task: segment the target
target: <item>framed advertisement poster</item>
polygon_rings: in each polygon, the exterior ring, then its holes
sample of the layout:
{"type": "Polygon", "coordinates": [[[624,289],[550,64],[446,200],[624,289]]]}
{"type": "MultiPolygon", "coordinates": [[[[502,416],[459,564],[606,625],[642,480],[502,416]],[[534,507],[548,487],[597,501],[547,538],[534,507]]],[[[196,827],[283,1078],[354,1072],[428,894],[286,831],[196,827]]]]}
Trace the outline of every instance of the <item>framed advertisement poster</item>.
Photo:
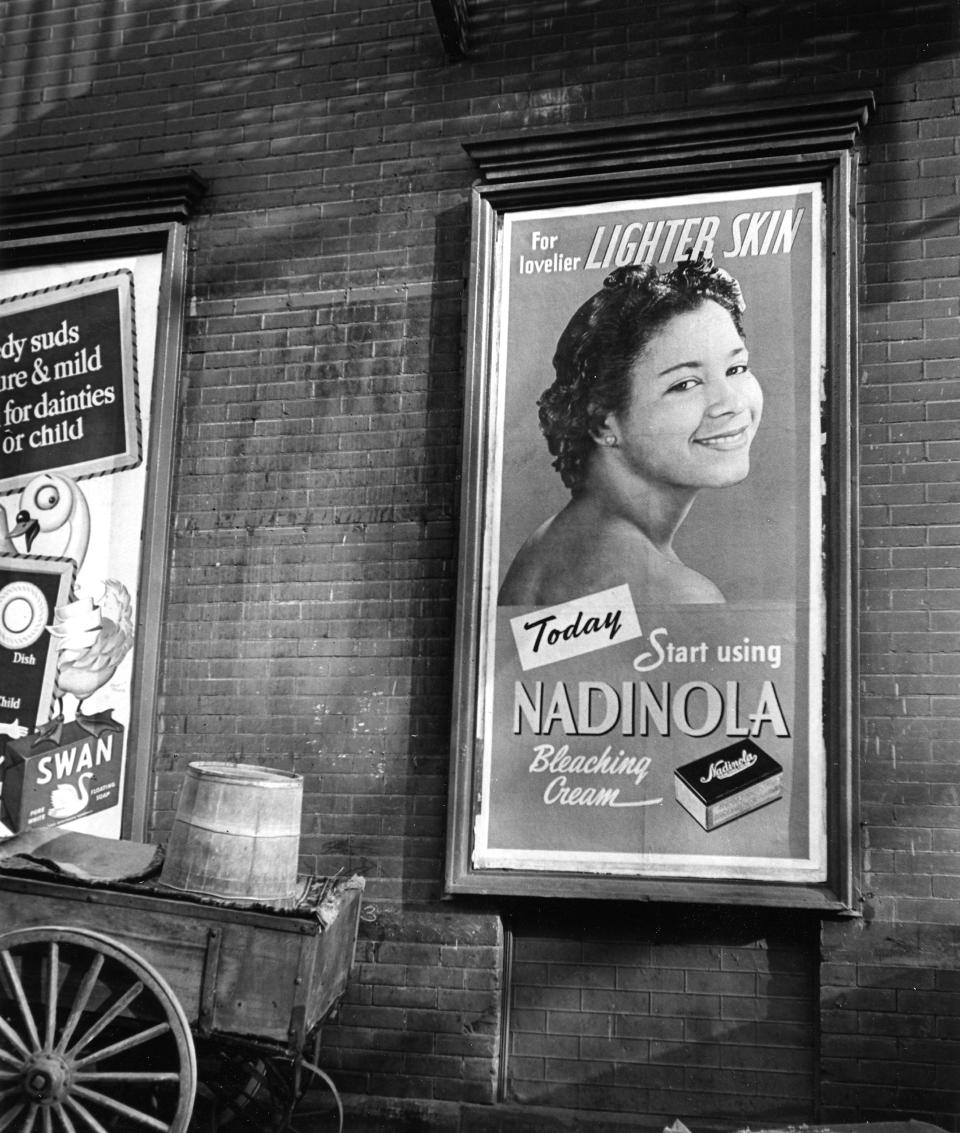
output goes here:
{"type": "Polygon", "coordinates": [[[151,789],[162,604],[168,579],[169,509],[182,335],[187,220],[204,187],[189,173],[137,182],[32,192],[5,197],[0,239],[4,262],[0,275],[0,724],[0,838],[51,824],[98,836],[143,838],[151,789]]]}
{"type": "Polygon", "coordinates": [[[536,189],[513,195],[476,189],[454,741],[454,780],[447,891],[725,901],[841,907],[844,806],[837,803],[850,767],[835,743],[830,684],[842,660],[830,651],[838,615],[830,580],[840,507],[829,485],[846,448],[848,331],[837,265],[836,184],[828,178],[793,176],[694,192],[595,187],[572,203],[538,203],[536,189]]]}
{"type": "Polygon", "coordinates": [[[140,391],[151,394],[159,266],[157,255],[0,271],[0,351],[8,361],[0,385],[0,445],[4,451],[0,479],[0,613],[5,629],[0,634],[0,835],[52,824],[118,837],[127,760],[141,528],[145,483],[140,391]]]}

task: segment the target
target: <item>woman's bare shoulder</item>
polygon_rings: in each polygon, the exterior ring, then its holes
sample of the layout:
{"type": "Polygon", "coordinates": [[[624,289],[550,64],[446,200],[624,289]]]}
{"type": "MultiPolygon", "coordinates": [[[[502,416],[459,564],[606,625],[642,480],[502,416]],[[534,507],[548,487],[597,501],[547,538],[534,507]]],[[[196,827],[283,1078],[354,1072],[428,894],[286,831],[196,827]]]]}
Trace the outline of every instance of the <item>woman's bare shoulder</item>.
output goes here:
{"type": "Polygon", "coordinates": [[[574,599],[596,588],[594,581],[597,566],[594,541],[586,538],[575,506],[568,506],[541,525],[523,544],[506,573],[498,597],[498,605],[546,605],[574,599]]]}
{"type": "Polygon", "coordinates": [[[647,540],[628,535],[614,528],[596,531],[591,539],[574,536],[561,524],[548,523],[528,539],[513,561],[502,583],[498,597],[498,605],[547,605],[572,600],[619,585],[628,585],[635,603],[639,605],[679,605],[722,604],[726,600],[719,588],[708,578],[677,560],[663,557],[647,540]]]}
{"type": "Polygon", "coordinates": [[[673,565],[678,568],[670,572],[670,577],[664,580],[667,597],[663,599],[666,603],[678,605],[723,604],[727,601],[720,589],[710,580],[695,570],[678,563],[673,565]]]}
{"type": "Polygon", "coordinates": [[[550,545],[555,541],[549,533],[557,517],[551,517],[527,539],[515,556],[502,582],[498,596],[498,605],[529,605],[542,604],[543,600],[540,596],[545,578],[549,579],[554,556],[550,545]]]}
{"type": "Polygon", "coordinates": [[[540,527],[521,547],[505,576],[498,598],[498,605],[546,605],[575,600],[589,594],[623,583],[627,578],[627,566],[630,562],[629,542],[611,525],[575,501],[540,527]]]}

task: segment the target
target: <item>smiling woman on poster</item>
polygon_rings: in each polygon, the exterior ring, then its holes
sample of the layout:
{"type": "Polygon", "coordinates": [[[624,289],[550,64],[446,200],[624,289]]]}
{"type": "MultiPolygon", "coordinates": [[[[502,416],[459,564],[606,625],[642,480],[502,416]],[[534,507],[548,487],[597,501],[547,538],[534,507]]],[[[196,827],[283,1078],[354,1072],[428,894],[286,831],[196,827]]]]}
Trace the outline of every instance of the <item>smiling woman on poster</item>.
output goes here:
{"type": "Polygon", "coordinates": [[[606,278],[603,288],[579,308],[560,337],[553,362],[557,377],[539,400],[540,426],[571,500],[527,539],[508,569],[498,596],[498,605],[549,605],[628,583],[637,602],[663,604],[724,603],[724,595],[709,578],[681,562],[672,543],[700,490],[738,485],[749,474],[751,445],[762,415],[763,395],[750,369],[742,322],[744,304],[738,282],[702,257],[662,274],[650,266],[620,268],[606,278]]]}

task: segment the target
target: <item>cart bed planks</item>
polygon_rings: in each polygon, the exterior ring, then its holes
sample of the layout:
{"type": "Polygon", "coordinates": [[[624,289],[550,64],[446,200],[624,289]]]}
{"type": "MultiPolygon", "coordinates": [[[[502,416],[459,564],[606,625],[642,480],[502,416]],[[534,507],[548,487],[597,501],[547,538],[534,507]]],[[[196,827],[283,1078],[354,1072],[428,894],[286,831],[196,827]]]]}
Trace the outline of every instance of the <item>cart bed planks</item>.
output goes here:
{"type": "Polygon", "coordinates": [[[0,929],[58,924],[100,932],[130,947],[165,977],[197,1034],[256,1040],[291,1054],[301,1051],[307,1036],[328,1015],[344,992],[354,955],[363,883],[335,885],[324,902],[322,919],[312,907],[282,912],[219,905],[177,897],[139,886],[99,886],[0,872],[0,929]]]}

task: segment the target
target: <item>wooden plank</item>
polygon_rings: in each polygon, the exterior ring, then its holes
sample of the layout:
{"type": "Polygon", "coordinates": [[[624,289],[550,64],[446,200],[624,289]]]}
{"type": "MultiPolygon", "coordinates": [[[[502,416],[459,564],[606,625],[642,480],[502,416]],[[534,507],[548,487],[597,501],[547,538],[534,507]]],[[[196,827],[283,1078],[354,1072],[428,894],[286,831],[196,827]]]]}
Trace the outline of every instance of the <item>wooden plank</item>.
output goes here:
{"type": "Polygon", "coordinates": [[[169,983],[193,1027],[211,1033],[250,1038],[294,1051],[344,991],[353,957],[361,893],[359,888],[343,890],[335,918],[324,927],[314,913],[269,913],[233,907],[214,906],[142,892],[133,892],[0,875],[4,929],[53,925],[97,931],[130,947],[169,983]]]}
{"type": "Polygon", "coordinates": [[[354,959],[359,921],[361,890],[349,890],[349,897],[342,903],[337,919],[327,927],[315,948],[315,964],[309,986],[310,992],[307,1008],[307,1032],[327,1015],[344,993],[354,959]]]}
{"type": "Polygon", "coordinates": [[[199,1012],[200,975],[206,950],[206,927],[195,918],[184,916],[175,921],[162,909],[143,907],[123,900],[125,895],[43,882],[10,884],[5,877],[0,882],[3,894],[4,929],[53,925],[99,932],[131,948],[168,981],[192,1025],[196,1022],[199,1012]],[[176,937],[171,934],[175,925],[176,937]]]}

